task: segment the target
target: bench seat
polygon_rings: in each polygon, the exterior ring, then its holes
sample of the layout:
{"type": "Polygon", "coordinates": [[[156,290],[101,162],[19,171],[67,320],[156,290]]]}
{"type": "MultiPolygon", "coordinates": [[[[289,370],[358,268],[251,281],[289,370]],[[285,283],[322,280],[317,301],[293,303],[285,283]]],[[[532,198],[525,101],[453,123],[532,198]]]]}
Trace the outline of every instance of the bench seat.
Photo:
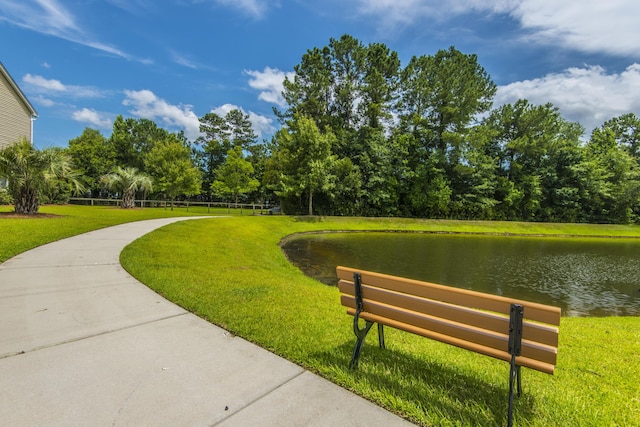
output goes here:
{"type": "MultiPolygon", "coordinates": [[[[347,267],[339,266],[337,270],[342,305],[346,307],[348,314],[354,316],[354,330],[357,340],[350,366],[357,367],[363,341],[372,325],[377,322],[380,346],[384,348],[384,337],[383,326],[391,327],[506,361],[511,363],[510,388],[517,379],[519,395],[521,390],[520,381],[520,366],[550,374],[554,373],[557,360],[559,327],[561,314],[561,308],[542,304],[379,273],[347,267]],[[365,328],[359,327],[359,319],[365,320],[365,328]]],[[[511,421],[511,404],[513,393],[510,389],[509,421],[511,421]]]]}

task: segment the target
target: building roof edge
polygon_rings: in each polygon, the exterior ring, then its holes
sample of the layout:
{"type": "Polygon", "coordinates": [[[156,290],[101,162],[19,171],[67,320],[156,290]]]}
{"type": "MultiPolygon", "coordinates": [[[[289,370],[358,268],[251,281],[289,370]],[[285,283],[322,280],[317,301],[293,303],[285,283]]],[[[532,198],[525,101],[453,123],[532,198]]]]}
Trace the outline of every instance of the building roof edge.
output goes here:
{"type": "Polygon", "coordinates": [[[9,73],[0,61],[0,72],[7,80],[14,90],[30,112],[32,116],[37,118],[38,114],[26,96],[9,73]]]}

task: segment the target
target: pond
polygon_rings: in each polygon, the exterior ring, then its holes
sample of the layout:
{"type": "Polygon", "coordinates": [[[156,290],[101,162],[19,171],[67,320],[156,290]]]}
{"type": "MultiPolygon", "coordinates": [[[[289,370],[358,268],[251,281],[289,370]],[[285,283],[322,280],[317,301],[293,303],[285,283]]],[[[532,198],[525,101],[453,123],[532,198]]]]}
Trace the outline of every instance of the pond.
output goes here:
{"type": "Polygon", "coordinates": [[[329,285],[337,285],[335,266],[341,265],[368,270],[537,302],[561,307],[564,316],[640,316],[640,239],[525,237],[407,233],[356,232],[312,234],[293,236],[283,243],[283,249],[289,260],[307,275],[329,285]]]}

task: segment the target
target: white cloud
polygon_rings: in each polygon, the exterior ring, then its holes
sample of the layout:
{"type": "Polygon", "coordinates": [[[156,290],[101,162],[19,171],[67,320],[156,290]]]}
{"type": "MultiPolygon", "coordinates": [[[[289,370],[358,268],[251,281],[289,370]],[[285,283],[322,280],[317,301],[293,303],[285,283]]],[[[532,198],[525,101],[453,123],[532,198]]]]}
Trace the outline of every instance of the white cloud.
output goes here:
{"type": "Polygon", "coordinates": [[[640,91],[640,64],[636,63],[628,66],[624,72],[608,74],[604,68],[599,66],[590,66],[582,68],[570,68],[561,73],[550,74],[541,78],[512,83],[498,88],[494,104],[495,107],[508,103],[513,103],[519,99],[526,99],[535,104],[544,104],[550,102],[559,108],[561,113],[567,120],[580,122],[586,128],[586,136],[590,135],[591,130],[602,125],[607,119],[631,112],[640,115],[640,99],[637,95],[640,91]]]}
{"type": "Polygon", "coordinates": [[[274,133],[276,129],[273,125],[273,119],[255,113],[250,111],[249,114],[249,120],[252,122],[253,128],[259,138],[262,138],[266,136],[274,133]]]}
{"type": "Polygon", "coordinates": [[[517,0],[449,0],[445,2],[437,0],[355,0],[358,13],[378,17],[382,26],[387,28],[402,25],[423,24],[424,19],[444,20],[459,14],[476,11],[504,12],[510,9],[517,0]]]}
{"type": "Polygon", "coordinates": [[[154,93],[148,90],[135,91],[125,90],[125,99],[122,103],[126,106],[132,106],[130,113],[142,118],[146,118],[152,120],[161,120],[165,125],[182,129],[188,139],[193,141],[200,136],[199,126],[200,125],[198,116],[192,110],[192,106],[188,105],[173,105],[162,99],[157,97],[154,93]]]}
{"type": "Polygon", "coordinates": [[[0,19],[10,22],[18,26],[49,34],[79,33],[79,29],[75,23],[72,15],[61,5],[55,0],[37,0],[33,1],[25,0],[4,0],[0,5],[0,10],[4,14],[0,19]]]}
{"type": "Polygon", "coordinates": [[[44,77],[37,75],[26,74],[21,81],[36,88],[45,90],[50,91],[59,92],[63,92],[67,90],[66,86],[58,80],[52,79],[45,79],[44,77]]]}
{"type": "Polygon", "coordinates": [[[244,110],[240,109],[242,108],[232,104],[225,104],[211,110],[211,112],[221,117],[223,117],[231,111],[235,109],[238,109],[244,112],[244,110]]]}
{"type": "Polygon", "coordinates": [[[233,7],[240,10],[244,13],[258,19],[262,18],[265,14],[269,6],[269,0],[216,0],[217,3],[223,6],[233,7]]]}
{"type": "Polygon", "coordinates": [[[546,0],[525,0],[512,13],[519,18],[524,28],[534,30],[534,38],[550,44],[558,42],[570,48],[587,52],[611,52],[621,55],[632,55],[637,56],[640,52],[640,45],[636,42],[640,37],[640,27],[637,19],[640,14],[640,3],[635,0],[609,0],[605,1],[597,0],[568,1],[546,0]]]}
{"type": "Polygon", "coordinates": [[[529,40],[552,45],[558,44],[576,50],[594,53],[602,52],[635,56],[640,55],[640,44],[636,42],[640,37],[640,27],[637,23],[640,12],[640,2],[634,0],[453,0],[445,2],[433,0],[355,0],[359,14],[378,17],[381,26],[389,28],[412,25],[423,25],[425,19],[445,20],[460,14],[476,12],[486,14],[507,14],[519,21],[523,29],[527,30],[529,40]]]}
{"type": "Polygon", "coordinates": [[[72,115],[73,120],[84,123],[87,123],[102,129],[111,129],[113,122],[111,118],[107,114],[98,112],[93,109],[83,108],[83,109],[73,112],[72,115]]]}
{"type": "Polygon", "coordinates": [[[96,40],[76,24],[74,15],[56,0],[1,0],[0,5],[0,21],[5,21],[19,27],[60,38],[128,59],[132,59],[129,55],[118,49],[96,40]]]}
{"type": "Polygon", "coordinates": [[[41,95],[39,95],[33,98],[34,102],[45,107],[51,107],[57,104],[52,100],[44,97],[41,95]]]}
{"type": "Polygon", "coordinates": [[[39,75],[26,74],[22,80],[27,90],[37,94],[46,94],[50,96],[63,96],[75,98],[98,98],[106,96],[108,92],[89,86],[71,85],[67,85],[55,79],[47,79],[39,75]]]}
{"type": "Polygon", "coordinates": [[[295,74],[292,72],[285,72],[275,68],[265,67],[264,71],[256,71],[248,70],[244,72],[253,78],[249,80],[249,86],[260,91],[259,98],[260,100],[276,104],[281,107],[285,107],[286,103],[282,95],[284,89],[283,84],[285,77],[293,78],[295,74]]]}
{"type": "Polygon", "coordinates": [[[273,119],[255,113],[251,111],[247,112],[241,107],[231,104],[225,104],[223,105],[211,110],[211,111],[219,116],[224,117],[226,114],[235,109],[239,110],[245,114],[248,114],[253,129],[259,138],[269,135],[274,133],[276,129],[273,125],[273,119]]]}

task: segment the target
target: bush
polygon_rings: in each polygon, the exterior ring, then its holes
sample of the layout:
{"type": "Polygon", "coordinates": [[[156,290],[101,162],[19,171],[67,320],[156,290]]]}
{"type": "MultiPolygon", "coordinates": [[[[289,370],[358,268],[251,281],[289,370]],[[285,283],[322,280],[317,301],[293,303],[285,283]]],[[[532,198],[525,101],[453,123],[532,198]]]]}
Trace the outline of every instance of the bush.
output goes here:
{"type": "Polygon", "coordinates": [[[1,188],[0,186],[0,205],[12,205],[13,201],[11,197],[6,188],[1,188]]]}
{"type": "Polygon", "coordinates": [[[67,204],[72,193],[73,189],[71,185],[67,182],[60,180],[52,180],[42,191],[40,195],[40,202],[44,204],[67,204]]]}

